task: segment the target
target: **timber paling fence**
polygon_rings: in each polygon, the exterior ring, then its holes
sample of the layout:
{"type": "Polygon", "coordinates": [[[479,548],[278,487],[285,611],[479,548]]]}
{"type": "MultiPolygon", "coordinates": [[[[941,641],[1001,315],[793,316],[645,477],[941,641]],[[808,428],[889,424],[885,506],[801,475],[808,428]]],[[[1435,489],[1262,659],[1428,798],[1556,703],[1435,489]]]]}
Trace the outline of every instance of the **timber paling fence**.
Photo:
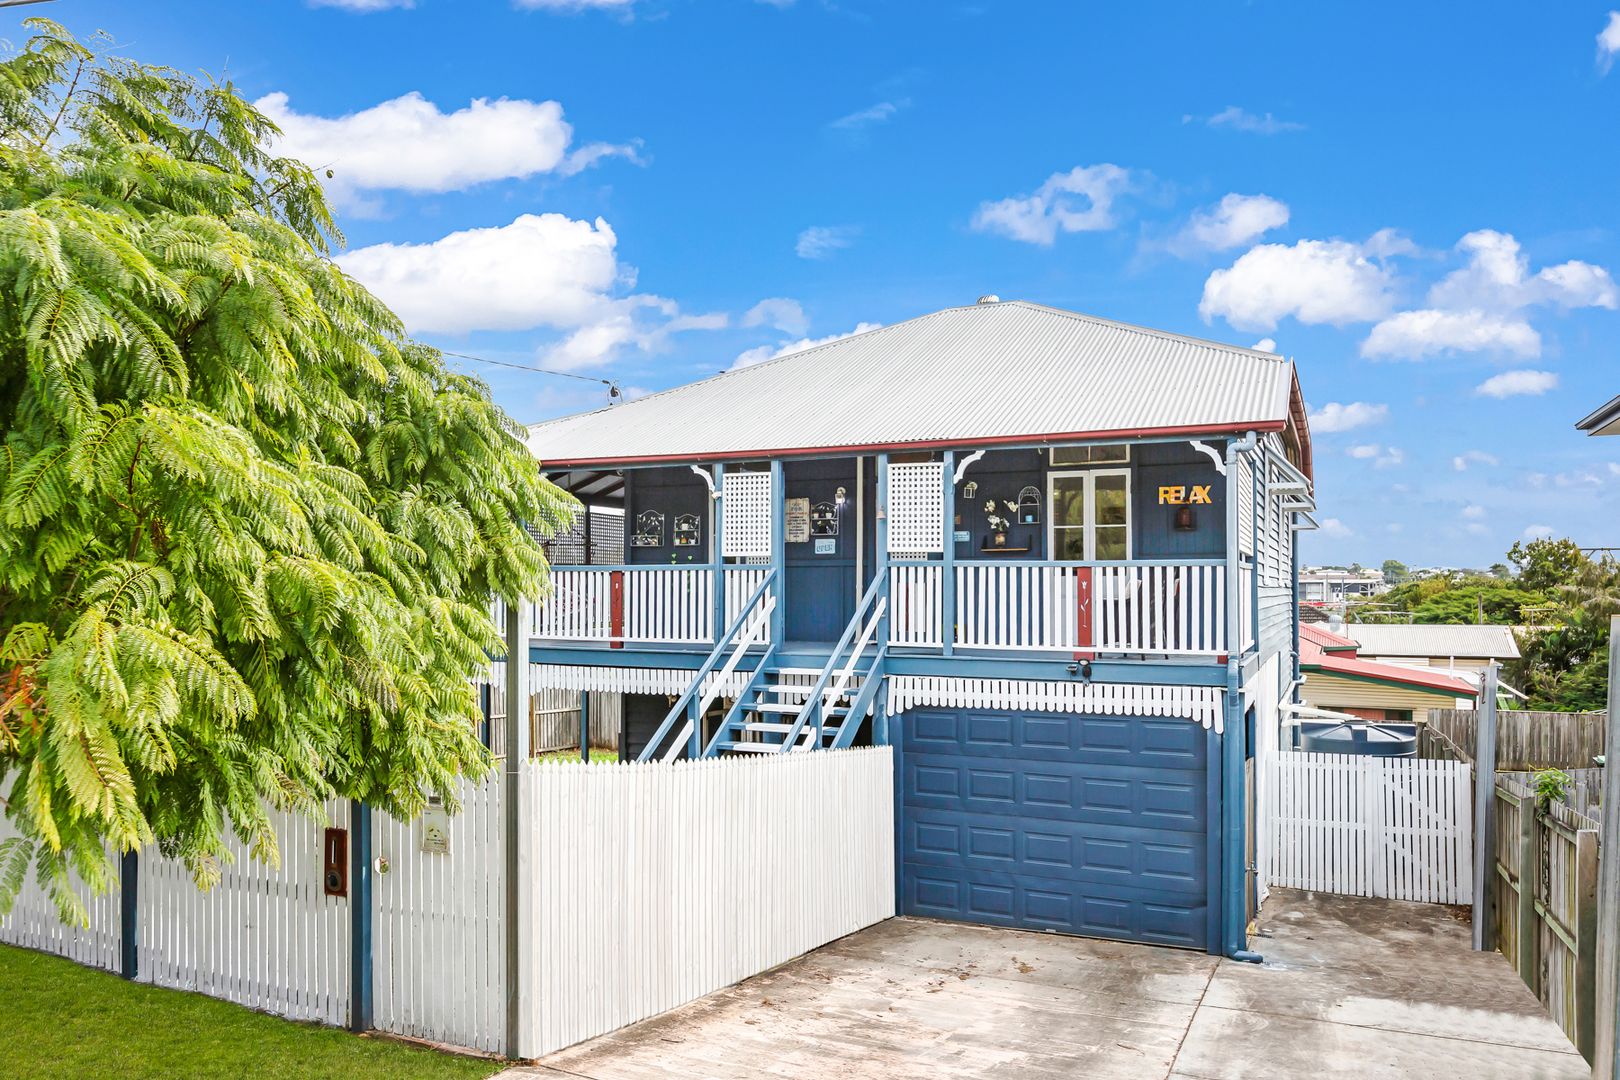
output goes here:
{"type": "MultiPolygon", "coordinates": [[[[1593,758],[1605,752],[1607,712],[1570,713],[1504,710],[1497,713],[1496,767],[1500,771],[1537,771],[1549,768],[1572,769],[1593,767],[1593,758]]],[[[1420,727],[1420,753],[1421,757],[1473,761],[1476,740],[1477,713],[1473,710],[1433,709],[1420,727]]]]}
{"type": "Polygon", "coordinates": [[[88,926],[64,927],[31,876],[0,928],[0,942],[33,948],[160,986],[196,991],[290,1018],[369,1028],[486,1052],[531,1058],[644,1019],[759,972],[895,914],[892,750],[875,748],[642,765],[526,761],[519,778],[517,919],[507,918],[505,787],[500,773],[463,787],[459,814],[433,810],[409,824],[339,801],[327,806],[331,826],[344,829],[352,860],[346,896],[327,894],[327,824],[288,814],[272,814],[281,848],[280,867],[253,861],[238,841],[216,887],[199,893],[183,865],[144,851],[112,891],[87,898],[88,926]],[[517,987],[515,1018],[508,1015],[508,991],[517,987]],[[516,934],[517,971],[508,963],[516,934]]]}
{"type": "Polygon", "coordinates": [[[1490,883],[1493,916],[1490,921],[1498,950],[1508,959],[1583,1056],[1591,1062],[1595,1046],[1597,994],[1597,901],[1600,848],[1600,822],[1562,804],[1551,804],[1545,814],[1539,811],[1534,791],[1521,780],[1497,774],[1493,801],[1495,849],[1490,883]]]}

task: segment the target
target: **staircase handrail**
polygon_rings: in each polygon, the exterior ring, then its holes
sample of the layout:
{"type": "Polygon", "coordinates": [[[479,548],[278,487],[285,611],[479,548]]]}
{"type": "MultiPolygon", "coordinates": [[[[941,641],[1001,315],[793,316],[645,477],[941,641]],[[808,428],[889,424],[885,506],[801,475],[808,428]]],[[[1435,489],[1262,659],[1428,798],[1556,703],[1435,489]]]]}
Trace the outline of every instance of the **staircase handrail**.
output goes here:
{"type": "MultiPolygon", "coordinates": [[[[878,573],[868,587],[838,642],[834,647],[791,728],[783,740],[782,747],[784,751],[791,750],[812,715],[816,718],[815,729],[824,727],[825,710],[823,695],[845,649],[850,646],[857,632],[867,625],[866,612],[882,597],[886,605],[888,586],[888,574],[878,573]]],[[[881,619],[884,607],[878,607],[871,618],[874,624],[881,619]]],[[[851,667],[856,658],[852,654],[851,667]]]]}
{"type": "MultiPolygon", "coordinates": [[[[686,690],[674,704],[659,727],[636,758],[638,762],[648,761],[654,756],[682,713],[689,710],[706,677],[722,662],[722,658],[738,643],[737,639],[743,628],[759,615],[767,619],[776,599],[773,595],[764,610],[756,612],[755,607],[777,579],[778,568],[772,567],[747,600],[696,673],[686,690]]],[[[728,666],[733,670],[743,651],[753,643],[752,631],[745,639],[728,666]]]]}

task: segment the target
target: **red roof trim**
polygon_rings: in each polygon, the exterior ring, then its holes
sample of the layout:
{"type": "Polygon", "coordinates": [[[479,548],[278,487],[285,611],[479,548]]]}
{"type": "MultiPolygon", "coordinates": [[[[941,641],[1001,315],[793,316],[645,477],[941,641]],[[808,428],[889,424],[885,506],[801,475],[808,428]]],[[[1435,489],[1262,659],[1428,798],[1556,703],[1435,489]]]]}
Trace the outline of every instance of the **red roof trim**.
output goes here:
{"type": "MultiPolygon", "coordinates": [[[[1454,696],[1478,697],[1478,689],[1465,681],[1441,673],[1365,660],[1353,655],[1342,655],[1337,651],[1327,651],[1310,635],[1302,635],[1299,644],[1302,669],[1332,675],[1338,675],[1441,692],[1454,696]]],[[[1318,631],[1330,638],[1338,636],[1324,631],[1318,631]]]]}
{"type": "Polygon", "coordinates": [[[957,438],[817,447],[785,448],[641,456],[635,457],[554,458],[541,462],[545,468],[571,468],[588,466],[750,460],[789,457],[970,447],[1018,446],[1108,438],[1128,439],[1161,436],[1227,434],[1251,431],[1268,432],[1284,430],[1286,421],[1266,421],[1214,426],[1201,425],[967,438],[957,438]]]}

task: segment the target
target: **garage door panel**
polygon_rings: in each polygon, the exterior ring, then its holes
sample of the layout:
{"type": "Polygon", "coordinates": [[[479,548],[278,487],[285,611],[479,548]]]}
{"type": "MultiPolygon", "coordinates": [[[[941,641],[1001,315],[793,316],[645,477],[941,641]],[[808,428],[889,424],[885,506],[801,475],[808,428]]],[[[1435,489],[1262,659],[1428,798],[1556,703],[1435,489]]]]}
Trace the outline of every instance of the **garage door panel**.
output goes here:
{"type": "Polygon", "coordinates": [[[908,754],[903,758],[901,784],[907,804],[940,809],[958,808],[973,812],[1110,823],[1129,823],[1158,828],[1202,830],[1204,798],[1208,780],[1203,773],[1166,773],[1139,767],[1126,768],[1010,760],[983,761],[961,756],[930,755],[919,760],[908,754]]]}
{"type": "Polygon", "coordinates": [[[908,862],[944,869],[956,865],[969,869],[1028,873],[1038,876],[1065,875],[1079,880],[1141,888],[1144,895],[1154,895],[1166,889],[1201,897],[1205,888],[1204,839],[1202,834],[1154,832],[1149,840],[1138,829],[1043,821],[1032,823],[1000,817],[920,810],[911,814],[903,830],[903,858],[908,862]]]}
{"type": "Polygon", "coordinates": [[[1199,724],[1176,718],[1098,717],[1051,713],[926,709],[906,713],[901,756],[903,909],[913,914],[1202,948],[1206,932],[1207,882],[1205,733],[1199,724]]]}
{"type": "Polygon", "coordinates": [[[1203,946],[1205,907],[1202,899],[1181,904],[1124,892],[1106,893],[1061,879],[1042,879],[1004,873],[978,872],[962,877],[949,874],[934,874],[924,867],[906,878],[904,908],[910,914],[1000,926],[1124,939],[1195,948],[1203,946]]]}

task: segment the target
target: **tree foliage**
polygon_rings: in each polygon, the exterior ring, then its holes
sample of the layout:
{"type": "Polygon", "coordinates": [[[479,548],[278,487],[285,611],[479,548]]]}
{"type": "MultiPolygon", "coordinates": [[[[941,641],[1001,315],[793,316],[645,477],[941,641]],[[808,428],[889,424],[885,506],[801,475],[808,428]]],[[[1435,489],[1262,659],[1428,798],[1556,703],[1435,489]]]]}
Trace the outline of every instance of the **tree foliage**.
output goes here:
{"type": "Polygon", "coordinates": [[[1516,568],[1518,580],[1524,587],[1537,590],[1548,590],[1569,580],[1579,566],[1586,560],[1578,545],[1571,539],[1542,538],[1527,542],[1521,541],[1515,542],[1507,553],[1508,561],[1516,568]]]}
{"type": "Polygon", "coordinates": [[[9,905],[29,861],[68,917],[77,911],[66,884],[70,867],[93,885],[104,881],[105,851],[156,843],[186,861],[202,885],[216,876],[228,828],[266,859],[277,858],[267,806],[316,814],[330,796],[359,798],[399,815],[415,814],[430,791],[449,796],[453,779],[487,769],[470,678],[500,639],[488,615],[490,596],[535,595],[544,582],[545,560],[522,522],[547,533],[573,514],[573,501],[542,480],[515,424],[494,405],[481,382],[447,371],[437,353],[407,340],[395,316],[326,257],[340,238],[312,170],[268,151],[275,127],[227,84],[136,63],[35,19],[36,38],[0,64],[0,798],[22,841],[0,845],[0,910],[9,905]]]}

